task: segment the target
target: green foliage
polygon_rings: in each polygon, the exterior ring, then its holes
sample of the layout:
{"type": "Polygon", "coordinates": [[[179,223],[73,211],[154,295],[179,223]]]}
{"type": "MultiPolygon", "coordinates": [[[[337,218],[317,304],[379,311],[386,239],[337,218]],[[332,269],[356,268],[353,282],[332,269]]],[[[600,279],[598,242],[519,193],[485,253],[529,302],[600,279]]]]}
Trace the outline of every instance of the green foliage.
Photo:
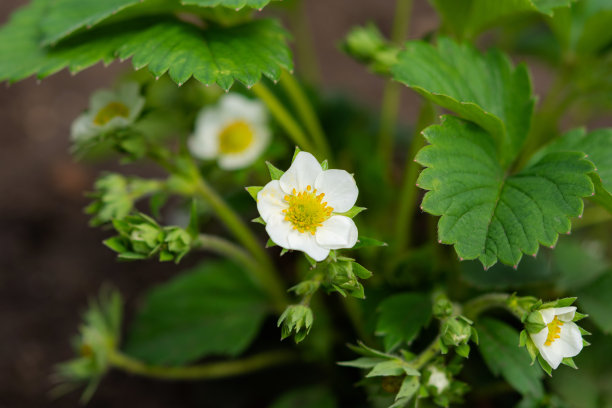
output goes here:
{"type": "Polygon", "coordinates": [[[98,299],[90,299],[88,310],[83,314],[83,323],[79,329],[79,336],[75,338],[73,343],[75,351],[78,357],[69,361],[59,364],[56,368],[56,373],[60,382],[65,383],[57,387],[57,392],[61,393],[71,388],[71,384],[88,383],[80,400],[85,403],[89,400],[95,391],[100,381],[109,368],[109,356],[118,346],[120,337],[123,311],[123,302],[119,292],[104,287],[100,293],[98,299]]]}
{"type": "Polygon", "coordinates": [[[500,0],[496,1],[482,0],[465,0],[461,1],[449,0],[430,0],[442,17],[444,26],[461,38],[471,38],[488,28],[504,20],[529,13],[538,13],[550,16],[557,12],[557,8],[561,7],[566,8],[575,0],[500,0]]]}
{"type": "Polygon", "coordinates": [[[610,295],[612,292],[612,271],[608,271],[598,279],[586,286],[579,289],[577,293],[580,304],[584,310],[601,330],[608,334],[612,333],[612,304],[610,301],[610,295]]]}
{"type": "Polygon", "coordinates": [[[121,219],[113,219],[113,225],[118,235],[104,241],[106,246],[118,253],[118,258],[125,261],[146,259],[158,255],[160,262],[171,261],[178,263],[191,249],[195,242],[195,234],[179,227],[173,226],[162,227],[153,219],[141,213],[136,215],[127,216],[121,219]]]}
{"type": "Polygon", "coordinates": [[[606,48],[612,41],[612,33],[609,28],[612,23],[612,4],[607,0],[581,0],[573,3],[571,9],[562,9],[557,12],[552,19],[548,20],[551,27],[565,51],[574,54],[584,55],[587,54],[595,54],[606,48]]]}
{"type": "Polygon", "coordinates": [[[328,389],[320,387],[310,387],[291,391],[286,393],[278,398],[269,408],[333,408],[337,407],[336,401],[328,389]]]}
{"type": "Polygon", "coordinates": [[[431,144],[418,153],[416,160],[427,168],[419,176],[418,183],[421,188],[428,190],[421,207],[430,214],[441,215],[438,234],[440,242],[453,245],[461,259],[479,259],[486,268],[494,265],[498,259],[507,264],[517,265],[523,253],[536,254],[540,243],[549,246],[555,246],[559,233],[569,233],[571,225],[569,217],[582,215],[583,203],[581,198],[593,194],[593,185],[588,175],[595,168],[581,153],[575,152],[552,153],[516,174],[508,176],[496,158],[494,144],[484,131],[469,123],[450,117],[446,117],[442,125],[429,127],[425,132],[425,137],[431,144]]]}
{"type": "Polygon", "coordinates": [[[519,334],[514,328],[498,320],[487,318],[478,322],[477,327],[480,341],[479,348],[484,359],[492,373],[498,376],[503,376],[517,391],[526,396],[541,397],[544,393],[541,381],[542,373],[536,365],[530,365],[530,359],[525,350],[519,348],[519,334]]]}
{"type": "Polygon", "coordinates": [[[296,343],[301,342],[309,333],[313,323],[314,319],[313,313],[309,306],[302,305],[291,305],[286,309],[278,319],[277,326],[281,328],[281,341],[294,333],[294,338],[296,343]]]}
{"type": "Polygon", "coordinates": [[[258,290],[241,269],[228,262],[207,262],[153,289],[146,295],[143,306],[135,318],[127,338],[126,351],[131,355],[152,364],[179,365],[188,363],[209,355],[221,355],[236,356],[245,350],[254,339],[269,309],[268,302],[265,295],[258,290]]]}
{"type": "Polygon", "coordinates": [[[529,76],[525,65],[520,65],[514,69],[506,55],[493,49],[483,56],[473,46],[466,44],[459,44],[447,38],[440,38],[436,47],[421,41],[411,41],[406,44],[406,49],[399,54],[397,64],[392,67],[392,75],[394,79],[410,87],[430,101],[454,112],[463,118],[474,122],[489,132],[496,142],[496,153],[504,168],[515,158],[521,148],[529,130],[534,101],[529,76]]]}
{"type": "Polygon", "coordinates": [[[383,336],[384,350],[388,352],[413,341],[421,329],[428,324],[431,318],[431,303],[430,296],[418,293],[402,293],[385,298],[380,304],[378,308],[379,314],[376,327],[376,335],[383,336]]]}
{"type": "Polygon", "coordinates": [[[205,7],[212,7],[221,6],[238,10],[245,7],[261,9],[273,0],[183,0],[182,3],[189,5],[195,5],[205,7]]]}
{"type": "Polygon", "coordinates": [[[292,69],[291,55],[286,43],[286,33],[275,20],[260,20],[229,27],[211,27],[203,29],[171,17],[145,17],[95,27],[87,32],[70,38],[53,47],[40,46],[39,26],[46,13],[47,0],[34,0],[31,4],[17,11],[0,31],[0,80],[17,81],[35,74],[41,79],[67,66],[73,74],[101,61],[107,64],[118,58],[122,60],[130,58],[135,69],[146,67],[157,77],[167,72],[173,80],[181,86],[192,76],[206,85],[215,83],[228,90],[236,79],[249,87],[261,79],[262,74],[272,79],[278,79],[283,68],[292,69]]]}

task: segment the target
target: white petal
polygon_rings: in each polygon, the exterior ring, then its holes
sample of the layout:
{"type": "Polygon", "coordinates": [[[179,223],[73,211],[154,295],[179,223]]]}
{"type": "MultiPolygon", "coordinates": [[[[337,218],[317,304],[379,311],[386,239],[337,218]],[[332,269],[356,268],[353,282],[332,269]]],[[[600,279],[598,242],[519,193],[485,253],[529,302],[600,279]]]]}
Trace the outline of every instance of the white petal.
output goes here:
{"type": "Polygon", "coordinates": [[[316,241],[321,247],[330,249],[351,248],[356,244],[358,237],[358,230],[353,220],[345,216],[334,215],[324,222],[322,226],[317,228],[315,235],[316,241]]]}
{"type": "Polygon", "coordinates": [[[548,336],[548,331],[549,333],[548,327],[543,328],[540,332],[534,334],[530,334],[530,336],[532,340],[538,349],[542,349],[543,346],[544,348],[544,343],[545,343],[548,336]]]}
{"type": "Polygon", "coordinates": [[[539,312],[541,313],[544,323],[547,324],[551,323],[553,321],[556,314],[555,312],[556,308],[547,308],[545,309],[541,309],[539,312]]]}
{"type": "Polygon", "coordinates": [[[204,108],[199,114],[197,119],[194,134],[188,139],[188,147],[192,154],[197,157],[203,159],[210,159],[216,157],[218,153],[219,143],[219,132],[223,125],[219,118],[219,115],[216,109],[212,108],[204,108]]]}
{"type": "Polygon", "coordinates": [[[72,123],[71,128],[71,141],[84,141],[96,136],[97,132],[92,123],[92,119],[90,115],[85,113],[80,116],[72,123]]]}
{"type": "Polygon", "coordinates": [[[299,152],[289,169],[281,176],[280,181],[281,187],[286,193],[290,194],[294,188],[299,192],[304,191],[308,185],[314,186],[316,178],[323,171],[320,164],[313,155],[307,152],[299,152]]]}
{"type": "Polygon", "coordinates": [[[319,191],[325,194],[324,200],[332,207],[334,212],[345,212],[352,208],[357,200],[358,190],[354,178],[347,172],[343,170],[332,169],[321,172],[316,179],[314,187],[319,191]]]}
{"type": "Polygon", "coordinates": [[[329,254],[330,250],[322,247],[318,245],[313,235],[308,232],[301,233],[297,230],[293,230],[289,233],[288,238],[289,246],[291,249],[303,251],[316,261],[319,262],[325,260],[329,254]]]}
{"type": "Polygon", "coordinates": [[[575,312],[577,308],[574,306],[568,306],[570,307],[555,308],[555,314],[558,318],[560,320],[564,322],[571,322],[575,316],[575,312]]]}
{"type": "Polygon", "coordinates": [[[550,346],[544,346],[540,351],[541,356],[543,357],[546,362],[550,365],[552,369],[557,369],[561,362],[564,357],[555,350],[555,349],[550,346]]]}
{"type": "Polygon", "coordinates": [[[110,103],[118,100],[117,94],[111,90],[107,89],[96,90],[91,96],[90,99],[90,112],[92,112],[94,117],[98,111],[106,106],[110,103]]]}
{"type": "Polygon", "coordinates": [[[553,342],[550,347],[554,348],[557,353],[564,357],[573,357],[579,354],[583,347],[582,336],[578,327],[574,322],[568,322],[561,326],[560,337],[553,342]]]}
{"type": "Polygon", "coordinates": [[[234,93],[230,93],[222,97],[219,102],[219,105],[223,113],[224,117],[235,119],[243,119],[248,122],[261,124],[266,123],[268,119],[267,115],[267,111],[264,105],[259,101],[250,99],[242,95],[234,93]]]}
{"type": "Polygon", "coordinates": [[[267,222],[272,216],[279,215],[284,216],[281,210],[288,208],[288,204],[284,199],[285,194],[280,187],[280,184],[278,180],[273,180],[265,185],[263,189],[258,192],[257,197],[257,208],[262,219],[267,222]]]}
{"type": "Polygon", "coordinates": [[[289,249],[293,249],[290,245],[288,240],[289,234],[293,231],[292,226],[289,222],[284,220],[284,215],[274,215],[268,218],[266,226],[266,230],[272,241],[277,245],[281,247],[289,249]]]}

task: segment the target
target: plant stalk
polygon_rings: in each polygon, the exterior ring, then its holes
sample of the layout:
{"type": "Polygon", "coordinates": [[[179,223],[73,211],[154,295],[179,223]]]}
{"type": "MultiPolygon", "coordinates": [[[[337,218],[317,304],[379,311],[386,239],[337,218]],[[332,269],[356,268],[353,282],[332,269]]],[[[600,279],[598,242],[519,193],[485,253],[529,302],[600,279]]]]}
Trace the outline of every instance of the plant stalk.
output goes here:
{"type": "Polygon", "coordinates": [[[314,147],[299,124],[297,123],[289,112],[272,92],[261,82],[259,82],[252,87],[251,89],[260,100],[265,103],[271,113],[287,133],[293,142],[303,150],[311,152],[315,151],[314,147]]]}
{"type": "Polygon", "coordinates": [[[294,353],[286,351],[278,351],[266,352],[239,360],[227,361],[189,366],[162,366],[148,365],[136,359],[117,351],[111,351],[108,355],[109,361],[112,367],[123,370],[129,373],[154,378],[166,380],[190,380],[217,379],[246,374],[259,370],[295,361],[297,357],[294,353]]]}
{"type": "Polygon", "coordinates": [[[313,107],[301,86],[295,77],[288,72],[283,70],[280,81],[281,86],[283,86],[286,92],[291,99],[296,109],[299,116],[313,140],[318,149],[317,151],[321,153],[323,159],[331,159],[330,149],[321,124],[313,107]]]}

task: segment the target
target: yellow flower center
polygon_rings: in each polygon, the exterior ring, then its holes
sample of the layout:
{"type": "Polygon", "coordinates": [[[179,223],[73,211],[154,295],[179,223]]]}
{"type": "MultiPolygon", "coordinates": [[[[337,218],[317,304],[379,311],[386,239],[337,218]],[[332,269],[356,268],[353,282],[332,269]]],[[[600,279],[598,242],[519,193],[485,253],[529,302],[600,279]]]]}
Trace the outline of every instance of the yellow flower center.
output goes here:
{"type": "Polygon", "coordinates": [[[557,318],[557,316],[555,316],[552,322],[551,322],[547,325],[548,329],[548,335],[546,340],[544,344],[547,346],[549,346],[556,341],[555,340],[560,338],[561,327],[564,323],[557,318]]]}
{"type": "Polygon", "coordinates": [[[223,154],[232,154],[239,153],[247,149],[251,144],[254,138],[254,133],[251,127],[244,121],[240,120],[232,123],[225,127],[221,132],[219,136],[219,151],[223,154]]]}
{"type": "Polygon", "coordinates": [[[93,120],[93,124],[100,126],[104,125],[116,117],[122,117],[127,118],[130,112],[127,106],[119,102],[110,102],[110,103],[98,111],[98,112],[93,120]]]}
{"type": "Polygon", "coordinates": [[[306,190],[297,194],[294,188],[291,194],[284,197],[285,201],[289,204],[289,208],[284,210],[285,216],[285,220],[290,222],[293,226],[293,230],[298,230],[300,233],[309,232],[314,235],[318,227],[331,216],[333,209],[332,207],[327,206],[327,202],[323,202],[325,194],[321,193],[317,195],[317,190],[308,185],[306,190]]]}

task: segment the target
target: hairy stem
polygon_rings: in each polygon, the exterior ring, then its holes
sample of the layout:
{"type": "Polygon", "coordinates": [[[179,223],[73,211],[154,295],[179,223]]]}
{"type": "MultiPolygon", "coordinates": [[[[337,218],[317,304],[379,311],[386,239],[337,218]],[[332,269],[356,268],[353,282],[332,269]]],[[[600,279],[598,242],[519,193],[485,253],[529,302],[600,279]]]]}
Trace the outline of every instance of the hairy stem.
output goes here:
{"type": "Polygon", "coordinates": [[[521,316],[518,311],[509,304],[510,295],[503,293],[488,293],[475,298],[465,303],[462,310],[464,316],[472,320],[477,319],[480,314],[489,309],[496,308],[503,308],[511,312],[516,316],[520,318],[521,316]]]}
{"type": "MultiPolygon", "coordinates": [[[[381,122],[378,135],[379,145],[379,154],[384,161],[390,162],[392,158],[393,146],[393,135],[398,115],[401,92],[401,84],[389,80],[385,85],[381,110],[381,122]]],[[[413,2],[413,0],[397,0],[396,7],[395,16],[393,24],[391,41],[397,45],[404,41],[408,34],[413,2]]]]}
{"type": "Polygon", "coordinates": [[[260,100],[266,104],[271,113],[287,133],[293,142],[302,149],[311,152],[315,152],[314,147],[299,124],[297,123],[289,112],[278,99],[263,83],[259,82],[252,87],[251,89],[260,100]]]}
{"type": "Polygon", "coordinates": [[[413,134],[405,166],[403,180],[399,198],[399,205],[395,225],[395,252],[400,253],[406,248],[411,246],[413,233],[412,228],[414,217],[414,213],[417,207],[416,201],[418,194],[418,188],[416,185],[420,165],[413,160],[418,152],[425,144],[425,140],[422,134],[423,129],[433,122],[435,114],[435,110],[433,106],[429,101],[423,100],[418,119],[413,134]]]}
{"type": "Polygon", "coordinates": [[[136,359],[126,355],[118,351],[111,351],[108,356],[111,366],[133,374],[154,378],[168,380],[190,380],[215,379],[246,374],[255,371],[290,362],[295,361],[297,357],[294,353],[286,351],[278,351],[266,352],[239,360],[228,361],[181,367],[148,365],[136,359]]]}
{"type": "MultiPolygon", "coordinates": [[[[258,264],[257,269],[257,276],[258,282],[263,289],[269,293],[277,310],[282,311],[289,303],[286,292],[281,280],[277,275],[273,264],[264,250],[262,245],[240,217],[235,212],[217,193],[204,179],[200,174],[199,170],[194,166],[193,171],[196,175],[196,194],[206,201],[210,205],[221,220],[237,239],[248,251],[254,257],[258,264]]],[[[224,245],[223,249],[227,251],[229,247],[224,245]]],[[[220,244],[217,240],[216,244],[218,250],[220,244]]],[[[209,239],[208,244],[212,243],[209,239]]]]}
{"type": "Polygon", "coordinates": [[[286,71],[283,71],[281,76],[280,83],[284,88],[286,92],[291,99],[295,107],[300,118],[303,122],[307,130],[313,138],[314,142],[322,156],[327,159],[331,159],[330,149],[328,143],[321,125],[314,109],[296,78],[286,71]]]}
{"type": "Polygon", "coordinates": [[[423,352],[421,352],[417,358],[411,362],[411,366],[417,369],[421,368],[438,355],[440,351],[440,336],[437,336],[423,352]]]}

